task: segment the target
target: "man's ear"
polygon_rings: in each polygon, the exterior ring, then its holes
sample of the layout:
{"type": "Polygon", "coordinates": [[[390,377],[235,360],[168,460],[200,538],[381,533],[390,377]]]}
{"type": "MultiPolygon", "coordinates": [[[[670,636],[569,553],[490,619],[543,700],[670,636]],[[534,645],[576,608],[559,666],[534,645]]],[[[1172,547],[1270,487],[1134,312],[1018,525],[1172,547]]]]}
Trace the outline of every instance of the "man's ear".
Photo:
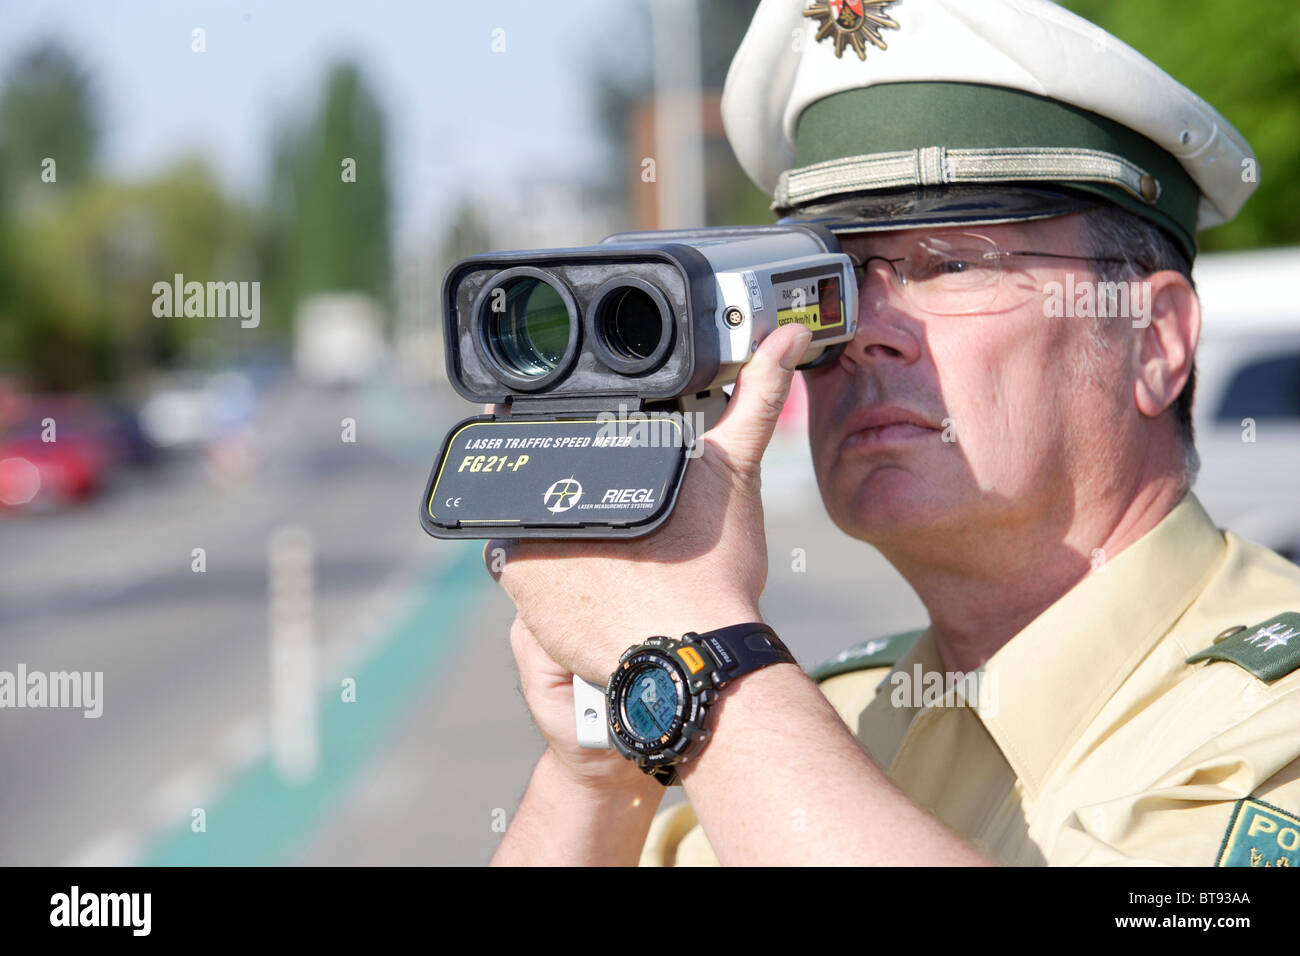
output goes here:
{"type": "Polygon", "coordinates": [[[1138,299],[1146,306],[1133,320],[1138,336],[1135,358],[1135,400],[1138,410],[1147,417],[1155,418],[1176,401],[1191,373],[1201,326],[1200,300],[1185,276],[1171,269],[1151,274],[1139,282],[1149,290],[1149,297],[1145,290],[1138,299]]]}

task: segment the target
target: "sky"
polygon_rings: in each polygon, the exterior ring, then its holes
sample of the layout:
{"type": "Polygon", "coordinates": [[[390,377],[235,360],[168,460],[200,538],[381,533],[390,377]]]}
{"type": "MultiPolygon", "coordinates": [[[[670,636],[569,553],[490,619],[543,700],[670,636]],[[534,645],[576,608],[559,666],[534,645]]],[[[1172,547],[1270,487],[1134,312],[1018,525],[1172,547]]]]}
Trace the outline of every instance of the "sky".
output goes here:
{"type": "Polygon", "coordinates": [[[418,246],[439,235],[446,218],[464,195],[534,179],[591,176],[601,161],[590,78],[594,62],[643,62],[645,54],[621,56],[646,40],[630,34],[612,11],[637,0],[579,0],[470,2],[450,0],[102,0],[0,0],[0,71],[7,71],[16,54],[42,38],[53,37],[73,52],[92,75],[103,116],[101,158],[110,175],[126,178],[150,176],[184,154],[204,156],[232,196],[260,200],[267,185],[271,136],[276,126],[313,107],[329,65],[344,56],[357,59],[389,122],[390,190],[398,248],[418,246]],[[203,28],[206,53],[193,52],[193,29],[203,28]]]}

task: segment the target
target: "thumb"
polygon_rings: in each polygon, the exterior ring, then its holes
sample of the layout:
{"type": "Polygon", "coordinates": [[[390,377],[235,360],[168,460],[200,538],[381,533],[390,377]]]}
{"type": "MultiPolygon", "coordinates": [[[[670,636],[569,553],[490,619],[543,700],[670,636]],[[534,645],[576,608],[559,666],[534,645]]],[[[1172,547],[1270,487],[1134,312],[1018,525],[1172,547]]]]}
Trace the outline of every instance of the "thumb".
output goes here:
{"type": "Polygon", "coordinates": [[[756,472],[790,389],[795,367],[805,351],[812,334],[805,326],[793,323],[770,333],[742,370],[726,410],[708,437],[725,451],[736,469],[756,472]]]}

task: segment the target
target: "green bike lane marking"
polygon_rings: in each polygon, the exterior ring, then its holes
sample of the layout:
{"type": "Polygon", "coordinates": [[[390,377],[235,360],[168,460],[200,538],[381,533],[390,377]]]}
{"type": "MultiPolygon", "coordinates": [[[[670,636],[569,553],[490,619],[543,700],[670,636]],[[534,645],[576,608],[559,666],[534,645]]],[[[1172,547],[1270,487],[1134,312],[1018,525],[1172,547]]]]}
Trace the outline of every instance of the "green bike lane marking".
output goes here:
{"type": "Polygon", "coordinates": [[[429,686],[444,658],[456,646],[460,619],[468,613],[486,583],[480,544],[466,543],[448,564],[441,562],[418,582],[421,595],[383,642],[378,651],[355,667],[356,701],[343,703],[338,686],[325,687],[318,702],[320,749],[317,773],[299,786],[281,782],[267,755],[243,773],[204,806],[206,832],[192,832],[189,820],[156,836],[138,862],[139,866],[272,865],[282,861],[321,820],[354,775],[375,752],[395,723],[429,686]]]}

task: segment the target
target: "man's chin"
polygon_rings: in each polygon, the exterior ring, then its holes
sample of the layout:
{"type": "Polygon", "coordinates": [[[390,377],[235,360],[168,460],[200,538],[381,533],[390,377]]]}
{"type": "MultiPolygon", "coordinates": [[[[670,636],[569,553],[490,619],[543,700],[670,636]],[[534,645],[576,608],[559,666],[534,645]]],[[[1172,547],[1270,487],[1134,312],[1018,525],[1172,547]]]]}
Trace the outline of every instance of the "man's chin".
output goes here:
{"type": "Polygon", "coordinates": [[[883,468],[856,482],[851,489],[837,490],[825,498],[828,512],[835,524],[848,535],[878,546],[906,536],[938,531],[953,523],[959,511],[957,503],[941,493],[940,489],[900,468],[883,468]]]}

